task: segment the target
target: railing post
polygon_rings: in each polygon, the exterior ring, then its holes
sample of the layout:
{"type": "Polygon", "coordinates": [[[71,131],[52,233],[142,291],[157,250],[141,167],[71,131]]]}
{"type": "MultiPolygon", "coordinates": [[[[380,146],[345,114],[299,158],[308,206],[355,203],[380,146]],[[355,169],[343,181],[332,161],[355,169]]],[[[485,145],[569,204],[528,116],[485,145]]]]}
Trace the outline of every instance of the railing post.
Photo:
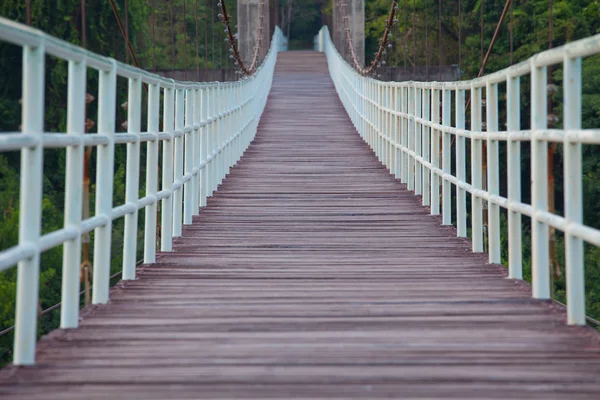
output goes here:
{"type": "MultiPolygon", "coordinates": [[[[467,223],[466,200],[466,190],[457,186],[456,197],[457,195],[457,237],[467,237],[467,223]]],[[[466,182],[466,156],[465,137],[457,134],[456,137],[456,169],[457,179],[462,182],[466,182]]],[[[456,111],[455,120],[457,129],[461,130],[465,128],[465,91],[461,89],[456,89],[456,111]]]]}
{"type": "Polygon", "coordinates": [[[169,191],[169,195],[162,200],[161,209],[161,251],[166,252],[172,251],[173,225],[173,204],[174,192],[172,187],[174,180],[173,164],[175,111],[174,107],[175,99],[173,86],[164,89],[163,124],[163,131],[169,135],[169,139],[163,141],[162,183],[162,190],[169,191]]]}
{"type": "MultiPolygon", "coordinates": [[[[408,152],[414,152],[415,132],[416,128],[415,113],[415,93],[416,89],[413,83],[411,83],[408,89],[408,111],[410,118],[408,125],[408,152]]],[[[415,186],[415,158],[412,154],[408,154],[408,175],[407,190],[414,190],[415,186]]]]}
{"type": "Polygon", "coordinates": [[[379,161],[385,166],[386,160],[385,161],[384,142],[384,119],[382,107],[383,101],[383,87],[380,81],[376,81],[377,93],[377,101],[376,105],[377,111],[377,130],[375,138],[376,138],[376,154],[379,161]]]}
{"type": "Polygon", "coordinates": [[[189,226],[192,222],[192,217],[194,205],[193,200],[194,181],[193,172],[193,165],[194,161],[193,157],[195,146],[195,129],[193,129],[194,97],[192,89],[185,89],[185,107],[184,116],[185,120],[184,125],[185,132],[184,137],[184,162],[185,164],[184,173],[193,176],[188,181],[184,183],[184,208],[183,223],[189,226]]]}
{"type": "MultiPolygon", "coordinates": [[[[79,294],[80,284],[81,236],[77,234],[77,237],[64,243],[63,250],[61,310],[61,329],[76,328],[78,324],[80,298],[79,294]]],[[[82,217],[83,190],[82,186],[83,176],[84,146],[82,144],[66,147],[66,165],[64,221],[65,228],[69,226],[80,228],[82,217]]],[[[67,133],[82,138],[85,130],[86,65],[85,61],[77,62],[69,60],[68,67],[67,123],[67,133]]]]}
{"type": "MultiPolygon", "coordinates": [[[[430,211],[431,215],[440,215],[440,178],[438,174],[434,169],[440,169],[440,152],[439,131],[433,127],[431,130],[431,167],[432,165],[431,174],[431,202],[430,211]]],[[[431,119],[434,124],[440,124],[440,89],[432,89],[432,117],[431,119]]]]}
{"type": "Polygon", "coordinates": [[[200,196],[200,206],[205,208],[208,195],[208,143],[208,137],[209,127],[207,123],[208,117],[208,89],[203,87],[201,90],[201,120],[204,126],[202,126],[200,131],[201,151],[201,158],[203,165],[201,173],[200,196]]]}
{"type": "MultiPolygon", "coordinates": [[[[522,279],[522,239],[521,214],[512,209],[512,203],[521,203],[521,147],[520,142],[509,137],[507,143],[507,184],[509,205],[508,214],[508,245],[509,267],[509,278],[516,279],[522,279]]],[[[520,118],[520,77],[512,77],[507,79],[507,127],[509,134],[520,130],[521,125],[520,118]]]]}
{"type": "MultiPolygon", "coordinates": [[[[185,128],[185,107],[184,90],[179,88],[175,92],[175,130],[179,136],[175,137],[174,144],[174,158],[173,162],[174,168],[174,178],[175,182],[182,182],[183,173],[184,153],[183,151],[185,134],[182,134],[185,128]]],[[[183,186],[175,190],[173,194],[173,237],[179,237],[182,235],[183,209],[183,186]]]]}
{"type": "Polygon", "coordinates": [[[405,85],[401,89],[401,109],[403,114],[402,121],[401,137],[402,149],[403,154],[402,157],[402,169],[401,174],[402,178],[402,182],[408,186],[409,176],[409,170],[410,156],[408,153],[409,139],[409,129],[410,123],[408,115],[409,111],[408,104],[409,91],[410,89],[407,84],[403,84],[405,85]]]}
{"type": "MultiPolygon", "coordinates": [[[[415,123],[414,146],[414,151],[416,156],[422,157],[422,145],[423,125],[421,122],[417,122],[416,119],[422,117],[422,94],[424,89],[421,87],[415,87],[415,97],[414,101],[415,109],[415,123]]],[[[415,175],[415,195],[422,195],[422,164],[415,156],[415,165],[414,169],[415,175]]]]}
{"type": "MultiPolygon", "coordinates": [[[[395,163],[394,174],[396,179],[401,179],[402,169],[402,164],[403,154],[402,150],[400,146],[402,142],[402,118],[396,115],[394,118],[394,126],[396,147],[395,150],[395,163]]],[[[397,112],[401,111],[401,105],[402,99],[401,94],[401,90],[398,86],[394,86],[394,110],[397,112]]]]}
{"type": "Polygon", "coordinates": [[[126,173],[125,203],[135,206],[134,211],[125,215],[124,228],[123,261],[123,280],[134,280],[136,273],[136,265],[138,214],[137,204],[139,187],[140,142],[139,137],[141,126],[141,97],[142,83],[139,77],[135,79],[129,78],[128,101],[128,113],[127,128],[128,132],[137,136],[136,142],[127,144],[126,173]]]}
{"type": "MultiPolygon", "coordinates": [[[[422,183],[422,206],[429,206],[431,202],[431,190],[430,183],[431,175],[428,167],[424,164],[421,165],[422,183]]],[[[424,125],[422,131],[422,157],[425,162],[430,162],[430,137],[431,129],[428,125],[424,125]]],[[[427,86],[422,97],[423,106],[422,104],[422,111],[423,119],[428,122],[431,122],[431,94],[432,90],[428,87],[427,86]]]]}
{"type": "Polygon", "coordinates": [[[98,130],[99,134],[107,136],[110,144],[98,146],[97,151],[96,196],[95,212],[97,216],[102,215],[106,217],[106,224],[95,229],[94,240],[94,255],[92,304],[104,304],[108,302],[109,283],[111,260],[112,226],[113,185],[114,167],[114,136],[116,113],[116,62],[113,61],[111,71],[99,71],[98,130]]]}
{"type": "MultiPolygon", "coordinates": [[[[471,208],[472,228],[472,246],[473,252],[483,252],[483,200],[475,194],[472,194],[471,208]]],[[[482,140],[475,138],[471,138],[471,183],[474,190],[482,190],[482,140]]],[[[471,131],[477,134],[481,132],[482,112],[481,96],[482,92],[481,88],[477,87],[471,87],[471,131]]]]}
{"type": "Polygon", "coordinates": [[[194,141],[193,162],[194,168],[196,172],[193,178],[193,195],[192,201],[193,205],[192,212],[193,215],[199,215],[200,199],[201,173],[200,166],[202,161],[201,150],[201,130],[199,126],[201,119],[201,97],[200,90],[197,86],[193,91],[194,95],[193,120],[194,130],[194,141]]]}
{"type": "MultiPolygon", "coordinates": [[[[491,195],[499,195],[499,145],[498,140],[489,137],[489,133],[494,133],[498,131],[498,85],[494,83],[487,83],[486,88],[486,123],[488,135],[487,142],[487,177],[488,193],[491,195]]],[[[500,211],[499,206],[488,199],[488,249],[489,263],[501,264],[500,233],[500,211]]]]}
{"type": "Polygon", "coordinates": [[[148,132],[157,136],[155,140],[147,142],[146,169],[146,196],[154,196],[155,200],[145,208],[144,251],[144,263],[148,264],[156,262],[156,236],[157,208],[158,200],[156,196],[158,188],[158,181],[159,127],[160,97],[160,86],[155,83],[148,85],[148,113],[147,120],[148,132]]]}
{"type": "Polygon", "coordinates": [[[44,127],[44,101],[45,51],[43,42],[37,46],[23,46],[22,133],[26,135],[31,135],[39,139],[36,145],[32,147],[25,147],[21,150],[20,200],[19,227],[19,245],[29,245],[35,247],[35,254],[30,258],[18,262],[17,281],[17,290],[13,364],[18,365],[34,365],[36,346],[39,288],[40,256],[37,242],[40,236],[42,211],[43,147],[42,138],[44,127]]]}
{"type": "Polygon", "coordinates": [[[531,82],[531,125],[532,129],[531,146],[531,170],[532,188],[531,186],[533,211],[532,226],[532,281],[533,297],[537,299],[549,299],[550,297],[549,239],[549,230],[547,225],[538,219],[537,212],[548,212],[548,167],[547,142],[538,138],[537,132],[547,128],[547,67],[537,67],[532,63],[531,82]]]}
{"type": "MultiPolygon", "coordinates": [[[[566,56],[564,62],[564,129],[567,130],[564,142],[564,193],[565,217],[568,223],[583,224],[582,157],[581,144],[570,141],[568,130],[574,130],[581,129],[581,96],[582,92],[581,75],[582,65],[581,58],[570,58],[566,56]]],[[[565,236],[566,286],[568,325],[586,325],[585,305],[584,248],[582,239],[574,236],[567,228],[565,236]]]]}
{"type": "MultiPolygon", "coordinates": [[[[442,213],[443,225],[452,225],[451,185],[450,181],[442,177],[442,213]]],[[[446,174],[451,175],[451,134],[445,130],[441,132],[442,138],[442,171],[446,174]]],[[[445,128],[449,128],[451,125],[451,91],[445,88],[442,93],[442,124],[445,128]]]]}

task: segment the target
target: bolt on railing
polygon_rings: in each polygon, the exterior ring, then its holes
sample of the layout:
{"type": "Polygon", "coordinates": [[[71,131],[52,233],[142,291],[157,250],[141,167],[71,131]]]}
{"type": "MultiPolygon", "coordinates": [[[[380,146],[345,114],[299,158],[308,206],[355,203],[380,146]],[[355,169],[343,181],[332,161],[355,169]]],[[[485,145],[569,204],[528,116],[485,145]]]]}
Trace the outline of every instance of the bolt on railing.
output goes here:
{"type": "Polygon", "coordinates": [[[550,299],[549,226],[565,233],[566,292],[568,324],[585,325],[584,241],[600,247],[600,231],[583,224],[582,165],[581,144],[600,145],[600,129],[582,129],[582,58],[600,53],[600,34],[540,53],[526,61],[492,74],[472,80],[453,82],[384,82],[361,76],[339,55],[332,42],[327,27],[323,27],[315,39],[315,49],[326,54],[330,73],[340,98],[359,134],[393,175],[422,197],[422,204],[429,207],[432,215],[442,215],[442,224],[452,224],[452,184],[456,189],[456,213],[457,237],[467,237],[467,192],[471,195],[472,252],[483,252],[483,205],[487,201],[488,211],[489,263],[501,263],[500,206],[508,211],[508,260],[509,278],[522,279],[522,215],[532,218],[532,296],[537,299],[550,299]],[[549,141],[564,145],[564,193],[565,215],[561,216],[548,212],[548,170],[547,149],[549,141]],[[561,63],[564,71],[564,128],[560,129],[547,129],[547,66],[561,63]],[[531,204],[523,203],[521,197],[521,142],[531,142],[531,204]],[[530,74],[531,130],[521,130],[520,78],[530,74]],[[507,197],[502,197],[499,190],[500,172],[499,145],[503,141],[507,146],[507,197]],[[506,131],[499,131],[499,84],[506,84],[506,131]],[[470,140],[471,156],[471,176],[467,182],[466,140],[470,140]],[[482,176],[482,148],[484,141],[487,145],[487,176],[482,176]],[[464,101],[468,92],[470,96],[470,129],[466,129],[467,112],[464,101]],[[455,136],[455,174],[452,173],[451,137],[455,136]],[[486,103],[486,126],[483,130],[482,104],[486,103]],[[454,127],[451,119],[454,108],[454,127]],[[487,189],[483,185],[485,177],[487,189]]]}
{"type": "Polygon", "coordinates": [[[23,25],[0,18],[0,40],[23,47],[22,132],[0,134],[0,151],[21,151],[19,244],[0,253],[0,272],[18,264],[14,365],[29,365],[35,362],[40,264],[40,253],[64,243],[61,315],[61,329],[78,327],[81,247],[81,235],[94,231],[93,283],[93,304],[108,303],[112,234],[112,221],[124,216],[123,280],[136,279],[136,260],[138,211],[145,208],[144,235],[144,263],[155,263],[156,247],[157,204],[161,201],[161,251],[172,251],[172,238],[182,234],[182,225],[188,225],[242,155],[254,137],[270,88],[282,33],[276,28],[269,54],[260,68],[249,78],[237,82],[217,83],[180,82],[158,76],[98,55],[23,25]],[[41,235],[43,159],[44,148],[66,148],[66,173],[64,229],[41,235]],[[46,54],[68,62],[67,133],[44,133],[44,83],[46,54]],[[96,201],[95,215],[83,221],[81,187],[85,146],[95,146],[97,150],[96,201]],[[85,134],[86,74],[89,68],[99,73],[98,134],[85,134]],[[119,144],[127,144],[125,204],[113,205],[113,182],[115,163],[115,147],[119,144]],[[127,133],[115,133],[117,76],[128,79],[127,133]],[[140,149],[143,142],[147,146],[146,195],[139,199],[140,149]],[[141,132],[142,85],[148,85],[147,116],[147,132],[141,132]],[[162,152],[162,188],[158,189],[158,160],[162,152]],[[158,129],[162,95],[163,128],[158,129]]]}

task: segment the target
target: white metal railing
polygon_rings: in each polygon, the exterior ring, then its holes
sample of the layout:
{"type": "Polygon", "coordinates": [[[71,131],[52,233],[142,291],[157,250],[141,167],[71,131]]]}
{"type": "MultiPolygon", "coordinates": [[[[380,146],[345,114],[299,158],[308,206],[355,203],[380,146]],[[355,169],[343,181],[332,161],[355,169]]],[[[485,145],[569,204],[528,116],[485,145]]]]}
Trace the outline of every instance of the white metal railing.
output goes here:
{"type": "Polygon", "coordinates": [[[157,204],[161,200],[161,251],[172,251],[172,238],[182,234],[182,225],[189,224],[245,150],[254,137],[271,85],[275,62],[283,34],[276,28],[270,51],[263,64],[252,77],[239,82],[209,83],[180,82],[164,78],[95,54],[20,24],[0,18],[0,40],[21,46],[23,53],[22,132],[0,134],[0,151],[21,151],[19,244],[0,253],[0,271],[18,265],[14,359],[16,365],[33,364],[35,360],[40,262],[40,253],[64,243],[61,318],[61,328],[78,327],[81,247],[81,236],[91,231],[95,233],[93,265],[93,304],[103,304],[108,301],[111,249],[112,221],[124,216],[123,280],[135,280],[138,216],[138,210],[145,208],[144,263],[155,263],[156,245],[157,204]],[[66,160],[64,229],[41,235],[43,148],[66,148],[66,160]],[[49,55],[68,62],[67,133],[44,133],[44,94],[45,59],[49,55]],[[85,146],[95,146],[97,150],[96,201],[95,215],[82,221],[82,183],[85,146]],[[98,134],[85,134],[86,74],[89,68],[99,73],[98,134]],[[117,144],[127,144],[125,204],[116,206],[113,202],[114,149],[117,144]],[[127,133],[115,133],[117,76],[128,79],[127,133]],[[139,199],[140,146],[144,142],[147,147],[146,195],[139,199]],[[142,84],[147,86],[147,132],[141,132],[142,84]],[[162,153],[162,187],[158,188],[158,153],[162,153]],[[161,94],[163,98],[162,129],[159,124],[161,94]]]}
{"type": "Polygon", "coordinates": [[[330,73],[340,98],[360,136],[368,143],[382,163],[411,190],[422,197],[422,202],[435,215],[442,214],[443,225],[450,225],[452,217],[451,185],[456,186],[456,212],[457,236],[467,237],[467,192],[471,195],[472,248],[474,252],[483,252],[484,200],[488,207],[488,249],[490,263],[501,263],[500,206],[508,211],[509,278],[522,279],[522,215],[532,218],[532,296],[538,299],[550,299],[549,227],[562,231],[565,235],[566,285],[568,324],[585,325],[584,241],[600,247],[600,231],[583,225],[583,214],[581,144],[600,144],[600,129],[581,129],[581,100],[582,58],[600,53],[600,34],[538,54],[528,60],[498,72],[474,80],[451,82],[384,82],[361,76],[339,55],[332,42],[327,27],[323,27],[315,39],[315,49],[326,53],[330,73]],[[547,150],[549,142],[558,142],[564,145],[564,217],[551,213],[548,207],[548,163],[547,150]],[[564,71],[564,104],[563,129],[547,129],[547,66],[561,63],[564,71]],[[531,142],[531,204],[523,203],[521,199],[521,142],[531,142]],[[530,74],[531,130],[521,130],[520,78],[530,74]],[[506,172],[508,197],[501,197],[499,191],[500,173],[499,142],[507,143],[507,157],[506,172]],[[499,131],[498,86],[506,82],[507,131],[499,131]],[[466,139],[471,141],[471,174],[468,182],[466,167],[466,139]],[[465,97],[468,91],[471,101],[470,129],[466,129],[465,97]],[[487,146],[487,176],[482,176],[482,149],[484,141],[487,146]],[[455,174],[451,167],[453,137],[455,141],[455,174]],[[482,104],[486,105],[486,130],[482,126],[482,104]]]}

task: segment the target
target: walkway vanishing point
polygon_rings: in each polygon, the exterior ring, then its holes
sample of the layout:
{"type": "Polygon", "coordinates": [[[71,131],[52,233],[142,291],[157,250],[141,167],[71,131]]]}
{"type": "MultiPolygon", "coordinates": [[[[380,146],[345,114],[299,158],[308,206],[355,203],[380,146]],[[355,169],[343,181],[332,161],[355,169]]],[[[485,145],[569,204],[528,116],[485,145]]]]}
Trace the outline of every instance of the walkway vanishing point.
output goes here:
{"type": "Polygon", "coordinates": [[[309,398],[599,399],[600,393],[600,348],[598,334],[590,328],[566,326],[564,311],[530,297],[529,285],[506,278],[505,267],[487,264],[486,255],[471,253],[470,244],[429,214],[418,199],[386,171],[355,131],[336,94],[322,54],[309,52],[280,53],[273,87],[256,139],[208,205],[174,244],[174,253],[160,253],[157,264],[141,267],[137,281],[122,282],[112,289],[110,304],[84,309],[80,329],[54,331],[39,343],[36,366],[0,370],[0,399],[128,399],[309,398]]]}

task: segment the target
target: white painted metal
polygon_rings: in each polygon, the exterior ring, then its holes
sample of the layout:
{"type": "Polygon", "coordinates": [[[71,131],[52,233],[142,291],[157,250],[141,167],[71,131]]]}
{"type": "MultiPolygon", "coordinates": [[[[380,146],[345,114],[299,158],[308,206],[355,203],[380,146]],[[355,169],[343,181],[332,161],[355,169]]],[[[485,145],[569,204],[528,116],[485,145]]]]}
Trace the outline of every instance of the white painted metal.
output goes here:
{"type": "MultiPolygon", "coordinates": [[[[585,316],[584,250],[582,239],[576,236],[571,232],[566,232],[565,237],[566,287],[567,296],[568,324],[584,325],[586,321],[585,316]]],[[[565,217],[570,223],[583,224],[582,163],[581,144],[565,138],[564,145],[564,195],[565,217]]],[[[564,98],[570,100],[564,104],[564,129],[581,129],[581,58],[571,58],[566,56],[564,62],[564,98]]]]}
{"type": "MultiPolygon", "coordinates": [[[[160,85],[151,83],[148,87],[148,112],[147,121],[148,131],[153,134],[157,135],[157,139],[152,141],[147,142],[146,179],[146,197],[156,197],[158,189],[158,171],[159,139],[158,141],[159,127],[160,97],[160,85]]],[[[156,244],[157,240],[156,231],[158,198],[145,208],[144,251],[144,264],[154,263],[156,258],[156,244]]]]}
{"type": "Polygon", "coordinates": [[[541,53],[526,61],[501,71],[469,81],[449,82],[381,82],[360,75],[340,57],[331,41],[328,30],[324,26],[316,41],[319,49],[326,54],[330,73],[341,100],[360,135],[381,159],[381,149],[390,146],[396,149],[397,157],[384,157],[385,165],[412,190],[421,190],[424,205],[431,203],[431,214],[438,214],[440,209],[439,182],[442,181],[441,205],[444,224],[451,221],[451,184],[456,187],[457,236],[467,237],[466,193],[471,194],[471,238],[474,252],[483,252],[483,202],[488,203],[489,261],[500,263],[500,207],[508,210],[509,278],[522,279],[522,215],[532,218],[533,297],[546,300],[550,296],[548,232],[552,228],[565,232],[568,324],[585,324],[584,257],[583,241],[600,247],[600,230],[583,225],[583,210],[581,144],[600,144],[600,129],[581,129],[581,58],[600,53],[600,34],[541,53]],[[548,212],[548,187],[547,145],[549,141],[563,143],[564,149],[565,217],[548,212]],[[546,66],[562,63],[564,70],[564,129],[547,129],[546,66]],[[532,150],[532,201],[529,205],[521,201],[521,142],[530,142],[532,150]],[[520,76],[531,75],[531,130],[521,130],[520,76]],[[499,131],[498,84],[506,83],[507,99],[507,131],[499,131]],[[507,198],[500,196],[499,177],[504,168],[500,165],[498,146],[503,141],[507,143],[507,198]],[[452,174],[449,162],[452,135],[456,146],[456,173],[452,174]],[[382,127],[377,120],[380,114],[392,116],[399,122],[382,127]],[[466,168],[467,164],[466,145],[468,139],[471,147],[471,179],[467,181],[466,168]],[[482,176],[483,140],[487,143],[487,177],[482,176]],[[487,129],[482,129],[482,99],[485,87],[487,129]],[[455,127],[450,126],[451,98],[455,98],[455,127]],[[378,94],[393,89],[396,99],[391,102],[378,94]],[[465,110],[465,98],[468,90],[471,98],[471,109],[465,110]],[[423,168],[420,186],[415,168],[423,168]],[[465,128],[468,110],[472,127],[465,128]],[[441,166],[440,161],[440,134],[442,139],[441,166]],[[442,110],[440,119],[440,92],[442,96],[442,110]],[[487,178],[487,190],[483,178],[487,178]]]}
{"type": "MultiPolygon", "coordinates": [[[[137,255],[137,238],[138,210],[136,204],[138,200],[139,184],[140,142],[127,143],[126,177],[125,198],[125,204],[133,206],[133,211],[129,212],[125,215],[123,251],[123,280],[135,280],[135,274],[137,255]]],[[[141,101],[142,83],[140,78],[135,79],[130,78],[128,92],[128,112],[127,127],[128,133],[139,136],[141,129],[141,101]]]]}
{"type": "MultiPolygon", "coordinates": [[[[61,316],[61,328],[76,328],[78,323],[80,296],[79,298],[80,280],[81,246],[81,235],[77,236],[71,240],[65,242],[63,246],[63,256],[61,316]]],[[[66,164],[64,222],[65,228],[70,227],[80,229],[82,214],[83,189],[82,185],[83,177],[84,146],[80,144],[66,148],[66,164]]],[[[77,135],[81,136],[85,133],[86,61],[77,62],[69,61],[69,70],[67,106],[67,134],[72,135],[77,135]]]]}
{"type": "MultiPolygon", "coordinates": [[[[488,199],[488,241],[489,245],[488,254],[490,263],[501,263],[500,232],[500,210],[498,205],[488,199]]],[[[493,138],[488,135],[486,152],[487,156],[487,184],[489,193],[495,196],[499,195],[499,141],[493,138]]],[[[487,132],[498,132],[498,84],[494,83],[489,83],[486,87],[486,118],[487,132]]]]}
{"type": "Polygon", "coordinates": [[[542,140],[535,135],[535,130],[547,128],[547,68],[532,65],[531,70],[531,126],[534,133],[531,142],[531,192],[533,212],[532,219],[532,285],[533,297],[540,299],[550,299],[550,262],[548,241],[549,237],[549,226],[540,219],[538,212],[548,212],[548,186],[547,182],[548,170],[547,142],[542,140]]]}
{"type": "Polygon", "coordinates": [[[157,202],[161,201],[161,251],[171,251],[173,235],[181,235],[181,223],[188,223],[225,176],[231,166],[237,162],[254,137],[271,85],[278,50],[285,47],[281,32],[276,29],[270,51],[263,64],[253,76],[238,82],[216,83],[197,83],[173,81],[92,53],[23,25],[0,18],[0,40],[23,47],[22,132],[0,134],[0,151],[21,151],[19,245],[0,252],[0,271],[18,264],[14,365],[29,365],[35,362],[37,329],[40,253],[64,243],[61,328],[75,328],[78,324],[79,302],[79,271],[81,255],[81,235],[94,230],[93,304],[108,303],[111,262],[112,220],[124,217],[123,279],[135,279],[137,254],[138,210],[145,207],[144,240],[144,263],[153,263],[156,257],[157,202]],[[64,229],[41,235],[43,148],[66,148],[65,216],[64,229]],[[67,134],[44,133],[44,83],[46,54],[67,61],[69,68],[67,107],[67,134]],[[82,221],[82,188],[84,146],[97,146],[97,164],[95,215],[82,221]],[[85,109],[86,73],[89,68],[99,73],[98,134],[85,134],[85,109]],[[122,143],[127,145],[125,204],[113,206],[114,146],[122,143]],[[115,134],[115,123],[117,76],[129,79],[127,133],[115,134]],[[139,199],[140,144],[147,141],[146,195],[139,199]],[[141,132],[142,87],[148,84],[148,132],[141,132]],[[159,148],[162,153],[162,188],[158,191],[158,170],[159,148]],[[159,119],[161,91],[163,95],[163,130],[159,133],[159,119]]]}
{"type": "MultiPolygon", "coordinates": [[[[521,214],[509,206],[508,213],[508,230],[509,278],[518,279],[522,279],[522,249],[521,214]]],[[[521,145],[519,141],[509,138],[507,141],[507,193],[510,204],[521,202],[521,145]]],[[[520,123],[520,77],[512,77],[507,79],[507,129],[510,131],[519,131],[521,126],[520,123]]]]}
{"type": "MultiPolygon", "coordinates": [[[[35,346],[37,331],[38,298],[40,263],[40,254],[37,250],[33,255],[18,261],[14,354],[13,362],[17,365],[30,365],[34,363],[35,357],[35,346]]],[[[43,160],[43,148],[40,142],[34,146],[21,148],[20,201],[20,210],[27,210],[19,214],[19,246],[31,246],[35,248],[40,237],[41,227],[43,160]]],[[[23,46],[22,129],[23,135],[42,135],[44,128],[44,97],[39,95],[44,92],[45,62],[44,40],[34,45],[23,46]]]]}

